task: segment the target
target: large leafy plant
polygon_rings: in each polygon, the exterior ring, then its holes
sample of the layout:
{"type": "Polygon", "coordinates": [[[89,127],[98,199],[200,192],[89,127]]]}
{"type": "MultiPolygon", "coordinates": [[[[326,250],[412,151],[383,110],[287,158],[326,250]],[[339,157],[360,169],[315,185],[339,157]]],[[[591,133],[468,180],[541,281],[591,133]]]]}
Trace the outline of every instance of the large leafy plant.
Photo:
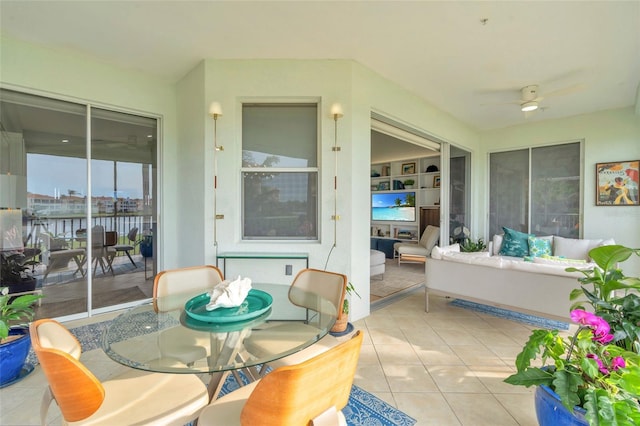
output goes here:
{"type": "MultiPolygon", "coordinates": [[[[564,406],[572,412],[575,405],[586,409],[585,419],[592,425],[640,425],[640,322],[639,300],[636,292],[640,287],[640,280],[636,277],[626,277],[617,265],[635,254],[640,256],[640,249],[632,249],[617,245],[594,248],[589,254],[598,267],[580,271],[585,276],[579,279],[582,288],[574,290],[569,297],[577,302],[572,306],[571,319],[579,326],[572,336],[563,337],[558,330],[534,330],[516,361],[517,372],[505,379],[507,383],[526,386],[546,385],[558,394],[564,406]],[[532,366],[532,361],[539,357],[542,367],[532,366]],[[583,309],[586,305],[590,307],[589,311],[583,309]]],[[[568,268],[567,271],[579,271],[575,268],[568,268]]]]}
{"type": "Polygon", "coordinates": [[[8,337],[10,328],[22,327],[26,327],[27,323],[33,319],[35,314],[33,306],[36,301],[42,297],[41,295],[24,295],[16,297],[11,296],[8,292],[8,287],[2,287],[0,290],[0,344],[8,337]]]}

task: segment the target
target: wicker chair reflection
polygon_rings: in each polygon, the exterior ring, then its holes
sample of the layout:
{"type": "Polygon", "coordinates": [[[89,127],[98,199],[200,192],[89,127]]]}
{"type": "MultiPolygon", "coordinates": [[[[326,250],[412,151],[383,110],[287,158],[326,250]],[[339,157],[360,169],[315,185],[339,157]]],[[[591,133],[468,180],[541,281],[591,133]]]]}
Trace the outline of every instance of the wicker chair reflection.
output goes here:
{"type": "MultiPolygon", "coordinates": [[[[129,252],[134,251],[136,245],[140,243],[136,240],[138,231],[138,227],[132,227],[128,233],[127,238],[130,244],[116,244],[110,246],[106,249],[111,252],[116,256],[121,252],[124,252],[134,267],[137,267],[135,262],[129,252]]],[[[115,234],[116,242],[118,239],[118,233],[115,234]]]]}
{"type": "Polygon", "coordinates": [[[72,275],[76,275],[79,271],[83,277],[85,274],[83,267],[86,254],[85,249],[75,249],[61,248],[57,250],[53,250],[52,237],[46,233],[41,233],[40,236],[44,245],[44,249],[41,254],[42,263],[47,266],[43,276],[42,281],[44,282],[52,271],[68,271],[69,262],[73,260],[75,263],[75,270],[72,275]]]}

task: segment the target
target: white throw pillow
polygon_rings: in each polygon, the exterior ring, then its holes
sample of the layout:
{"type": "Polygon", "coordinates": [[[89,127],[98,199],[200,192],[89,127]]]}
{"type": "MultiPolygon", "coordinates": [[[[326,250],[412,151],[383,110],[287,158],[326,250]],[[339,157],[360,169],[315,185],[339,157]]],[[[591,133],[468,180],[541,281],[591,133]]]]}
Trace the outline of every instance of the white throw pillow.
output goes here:
{"type": "MultiPolygon", "coordinates": [[[[594,240],[576,239],[567,238],[556,236],[554,239],[554,246],[553,255],[570,259],[583,259],[587,262],[589,259],[588,253],[594,240]]],[[[599,239],[596,245],[600,243],[599,239]]]]}
{"type": "Polygon", "coordinates": [[[499,254],[501,248],[504,235],[505,234],[495,234],[493,237],[492,251],[492,255],[494,255],[494,256],[499,254]]]}
{"type": "Polygon", "coordinates": [[[442,256],[447,253],[452,252],[460,252],[460,246],[457,242],[456,244],[440,247],[436,245],[437,246],[434,246],[431,252],[431,257],[434,259],[442,259],[442,256]]]}

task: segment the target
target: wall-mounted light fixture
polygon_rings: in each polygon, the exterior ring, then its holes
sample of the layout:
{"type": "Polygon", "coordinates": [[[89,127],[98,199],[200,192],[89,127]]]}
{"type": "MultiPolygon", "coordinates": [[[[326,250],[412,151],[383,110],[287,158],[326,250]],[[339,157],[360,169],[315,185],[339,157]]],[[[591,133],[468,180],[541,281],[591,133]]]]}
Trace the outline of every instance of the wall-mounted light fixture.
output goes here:
{"type": "Polygon", "coordinates": [[[338,152],[342,151],[338,143],[338,119],[344,116],[342,106],[338,103],[334,103],[331,108],[331,115],[334,120],[334,146],[331,148],[334,153],[335,166],[334,181],[334,209],[332,219],[334,222],[334,241],[333,246],[336,247],[337,237],[337,222],[340,218],[337,212],[338,186],[338,152]]]}
{"type": "Polygon", "coordinates": [[[213,131],[214,145],[213,159],[214,165],[213,200],[213,209],[214,218],[213,227],[213,235],[214,245],[217,249],[218,244],[217,239],[217,219],[224,219],[224,215],[218,215],[217,210],[218,167],[217,160],[218,152],[223,151],[225,148],[217,143],[217,120],[222,114],[222,109],[220,103],[216,102],[212,102],[209,107],[209,115],[213,118],[214,124],[214,133],[213,131]]]}

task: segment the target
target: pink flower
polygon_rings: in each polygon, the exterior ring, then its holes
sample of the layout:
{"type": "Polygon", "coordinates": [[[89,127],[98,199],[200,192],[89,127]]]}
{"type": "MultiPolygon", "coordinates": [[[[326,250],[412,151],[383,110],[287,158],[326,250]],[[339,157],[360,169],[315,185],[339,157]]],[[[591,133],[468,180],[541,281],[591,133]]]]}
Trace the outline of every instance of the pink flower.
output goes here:
{"type": "Polygon", "coordinates": [[[613,335],[609,334],[610,330],[609,324],[602,318],[584,310],[577,309],[570,312],[570,316],[573,321],[579,324],[590,327],[594,332],[594,340],[602,344],[608,343],[613,340],[613,335]]]}
{"type": "Polygon", "coordinates": [[[589,358],[593,359],[597,362],[599,369],[599,370],[602,374],[607,375],[609,374],[609,370],[604,366],[603,362],[599,359],[597,355],[593,354],[587,354],[587,358],[589,358]]]}
{"type": "Polygon", "coordinates": [[[593,340],[601,344],[605,344],[611,342],[614,338],[615,337],[611,334],[604,334],[606,335],[598,336],[594,336],[594,338],[593,340]]]}
{"type": "Polygon", "coordinates": [[[618,370],[620,368],[624,368],[626,365],[626,363],[623,357],[619,356],[612,358],[611,366],[614,371],[618,370]]]}

